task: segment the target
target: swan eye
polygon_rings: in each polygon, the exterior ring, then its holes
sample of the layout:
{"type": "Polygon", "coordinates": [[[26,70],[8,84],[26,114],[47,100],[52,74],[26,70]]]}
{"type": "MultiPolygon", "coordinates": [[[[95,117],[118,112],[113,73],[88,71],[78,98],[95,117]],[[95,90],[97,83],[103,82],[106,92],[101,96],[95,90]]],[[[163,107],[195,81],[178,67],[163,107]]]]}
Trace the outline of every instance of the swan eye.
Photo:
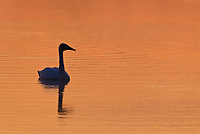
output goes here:
{"type": "Polygon", "coordinates": [[[68,50],[68,46],[65,46],[65,50],[68,50]]]}

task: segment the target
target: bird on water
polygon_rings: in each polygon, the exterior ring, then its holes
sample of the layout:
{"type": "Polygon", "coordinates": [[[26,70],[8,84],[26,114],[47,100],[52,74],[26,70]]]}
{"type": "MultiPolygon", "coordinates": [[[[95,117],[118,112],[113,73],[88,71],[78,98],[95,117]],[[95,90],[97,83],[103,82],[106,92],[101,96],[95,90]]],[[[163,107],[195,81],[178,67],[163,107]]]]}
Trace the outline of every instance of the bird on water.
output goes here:
{"type": "Polygon", "coordinates": [[[64,43],[61,43],[59,46],[58,51],[59,49],[59,68],[55,67],[51,68],[50,67],[46,67],[46,68],[40,71],[38,71],[39,78],[41,79],[45,79],[60,80],[70,80],[70,76],[68,74],[65,70],[63,56],[63,52],[66,50],[71,50],[75,51],[77,50],[64,43]]]}

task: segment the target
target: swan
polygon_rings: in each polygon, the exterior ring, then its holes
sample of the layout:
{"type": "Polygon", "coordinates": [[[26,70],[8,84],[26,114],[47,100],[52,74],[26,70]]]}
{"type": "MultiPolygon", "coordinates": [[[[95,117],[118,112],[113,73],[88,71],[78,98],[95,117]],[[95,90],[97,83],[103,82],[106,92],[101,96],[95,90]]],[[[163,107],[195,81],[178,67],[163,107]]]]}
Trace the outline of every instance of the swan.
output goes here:
{"type": "Polygon", "coordinates": [[[59,68],[55,67],[51,68],[50,67],[46,67],[46,68],[40,71],[38,71],[39,79],[46,79],[61,80],[70,80],[70,77],[66,71],[65,72],[63,57],[63,51],[67,50],[71,50],[75,51],[77,50],[73,48],[64,43],[61,43],[58,48],[59,52],[59,68]]]}

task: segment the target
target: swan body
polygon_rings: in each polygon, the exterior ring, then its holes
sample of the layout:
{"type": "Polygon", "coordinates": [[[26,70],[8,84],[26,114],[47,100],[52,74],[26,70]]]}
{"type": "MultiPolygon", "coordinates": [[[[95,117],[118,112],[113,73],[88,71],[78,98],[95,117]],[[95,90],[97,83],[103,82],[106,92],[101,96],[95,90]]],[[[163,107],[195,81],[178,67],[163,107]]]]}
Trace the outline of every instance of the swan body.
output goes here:
{"type": "Polygon", "coordinates": [[[50,67],[46,67],[46,68],[40,71],[38,71],[39,78],[42,79],[48,79],[63,80],[70,80],[70,77],[66,71],[65,72],[63,57],[63,51],[68,50],[72,50],[77,51],[66,44],[62,43],[61,43],[59,47],[59,68],[55,67],[51,68],[50,67]]]}
{"type": "Polygon", "coordinates": [[[59,68],[55,67],[51,68],[50,67],[46,67],[46,68],[40,71],[38,71],[39,77],[43,79],[56,79],[54,80],[58,79],[56,80],[65,79],[70,79],[70,77],[66,71],[62,72],[59,71],[59,68]]]}

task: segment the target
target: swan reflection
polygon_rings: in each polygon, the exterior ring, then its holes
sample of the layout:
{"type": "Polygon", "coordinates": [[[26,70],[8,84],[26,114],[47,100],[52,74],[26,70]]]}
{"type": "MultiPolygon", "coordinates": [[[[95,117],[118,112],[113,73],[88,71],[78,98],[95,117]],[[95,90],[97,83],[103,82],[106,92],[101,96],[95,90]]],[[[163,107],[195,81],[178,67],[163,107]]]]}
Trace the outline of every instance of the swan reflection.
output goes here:
{"type": "Polygon", "coordinates": [[[68,107],[64,108],[63,105],[63,94],[65,87],[69,82],[69,80],[56,80],[42,79],[37,80],[39,81],[39,83],[43,85],[45,89],[59,89],[58,94],[58,114],[61,115],[67,115],[71,112],[73,111],[73,107],[68,107]]]}

